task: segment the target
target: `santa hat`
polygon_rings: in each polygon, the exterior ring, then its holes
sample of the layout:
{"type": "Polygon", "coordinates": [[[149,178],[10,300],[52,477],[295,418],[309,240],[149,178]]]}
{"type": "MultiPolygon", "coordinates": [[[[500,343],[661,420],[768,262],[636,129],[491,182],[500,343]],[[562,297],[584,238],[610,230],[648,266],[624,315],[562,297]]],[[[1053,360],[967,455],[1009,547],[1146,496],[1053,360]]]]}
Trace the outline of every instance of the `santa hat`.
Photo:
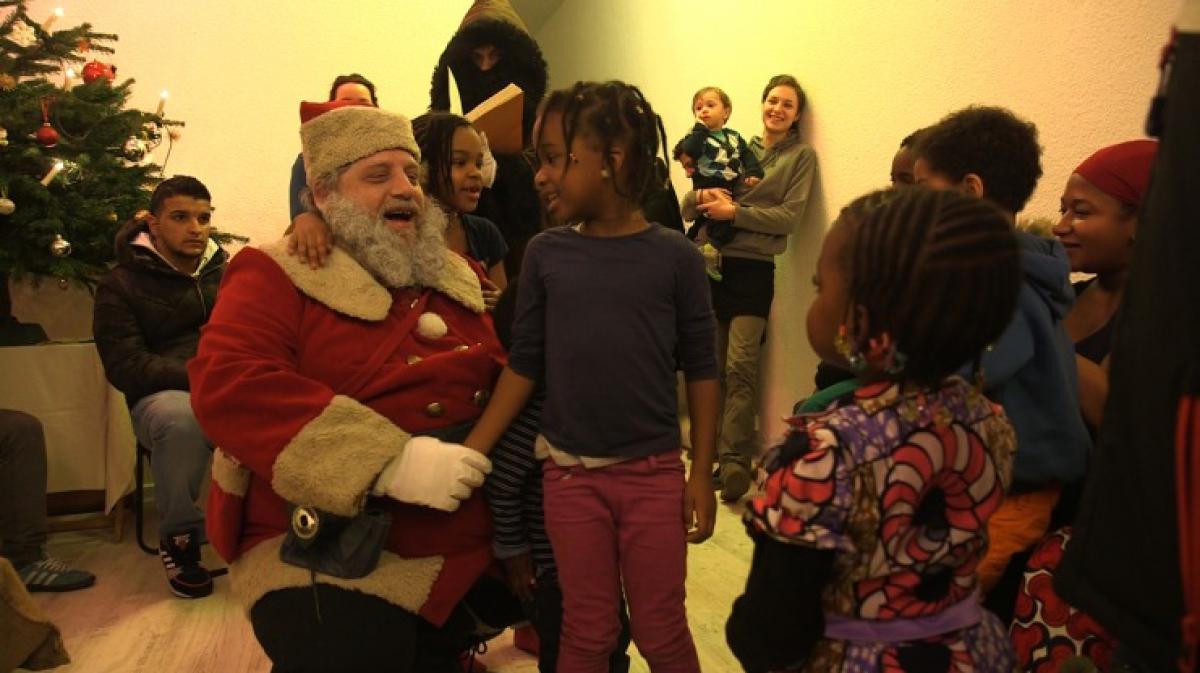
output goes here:
{"type": "Polygon", "coordinates": [[[325,103],[300,103],[302,151],[308,178],[310,182],[332,173],[341,167],[381,151],[399,149],[409,152],[419,163],[420,151],[413,133],[411,122],[404,116],[377,108],[345,101],[332,101],[325,103]]]}
{"type": "Polygon", "coordinates": [[[1154,160],[1159,142],[1152,140],[1136,140],[1121,143],[1100,149],[1079,165],[1074,171],[1094,186],[1124,204],[1131,206],[1140,206],[1147,189],[1154,160]]]}

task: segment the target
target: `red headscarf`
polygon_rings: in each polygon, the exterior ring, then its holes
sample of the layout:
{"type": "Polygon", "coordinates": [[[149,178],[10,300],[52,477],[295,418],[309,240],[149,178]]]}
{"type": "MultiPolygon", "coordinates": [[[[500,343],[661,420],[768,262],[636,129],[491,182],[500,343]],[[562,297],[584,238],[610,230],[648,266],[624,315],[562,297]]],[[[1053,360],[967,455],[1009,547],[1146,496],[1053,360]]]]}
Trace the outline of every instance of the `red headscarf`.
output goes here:
{"type": "Polygon", "coordinates": [[[1103,192],[1130,206],[1140,206],[1148,186],[1151,170],[1159,143],[1153,140],[1135,140],[1112,145],[1099,150],[1081,163],[1074,171],[1103,192]]]}

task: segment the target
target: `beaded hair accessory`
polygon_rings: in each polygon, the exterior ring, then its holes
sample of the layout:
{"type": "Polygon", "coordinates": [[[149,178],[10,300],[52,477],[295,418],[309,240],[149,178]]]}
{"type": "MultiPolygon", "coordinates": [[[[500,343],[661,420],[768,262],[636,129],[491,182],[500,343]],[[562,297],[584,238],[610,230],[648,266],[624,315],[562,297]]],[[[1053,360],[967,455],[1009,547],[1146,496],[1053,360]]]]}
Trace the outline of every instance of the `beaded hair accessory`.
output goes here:
{"type": "Polygon", "coordinates": [[[839,326],[837,335],[834,340],[834,345],[835,349],[846,361],[853,371],[858,372],[864,371],[868,363],[861,352],[860,352],[856,343],[852,343],[848,335],[848,328],[844,323],[839,326]]]}
{"type": "Polygon", "coordinates": [[[888,332],[883,332],[879,337],[869,339],[868,344],[869,348],[865,354],[860,351],[857,345],[850,340],[848,326],[841,324],[834,342],[835,349],[846,361],[853,371],[860,372],[872,365],[890,376],[895,376],[903,372],[907,362],[907,357],[896,345],[888,332]]]}

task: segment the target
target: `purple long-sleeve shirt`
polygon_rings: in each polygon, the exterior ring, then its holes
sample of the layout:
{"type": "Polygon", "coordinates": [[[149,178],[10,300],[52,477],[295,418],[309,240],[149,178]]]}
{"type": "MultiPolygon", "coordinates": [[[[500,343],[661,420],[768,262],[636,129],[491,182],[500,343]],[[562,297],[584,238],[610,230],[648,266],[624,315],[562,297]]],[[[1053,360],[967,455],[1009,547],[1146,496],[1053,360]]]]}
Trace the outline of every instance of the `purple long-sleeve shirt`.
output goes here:
{"type": "Polygon", "coordinates": [[[689,381],[717,379],[715,324],[702,255],[682,234],[652,223],[645,231],[614,238],[587,237],[569,226],[547,230],[530,241],[523,262],[508,366],[519,375],[545,383],[547,396],[540,429],[553,446],[583,457],[643,457],[680,447],[675,374],[678,365],[689,381]]]}

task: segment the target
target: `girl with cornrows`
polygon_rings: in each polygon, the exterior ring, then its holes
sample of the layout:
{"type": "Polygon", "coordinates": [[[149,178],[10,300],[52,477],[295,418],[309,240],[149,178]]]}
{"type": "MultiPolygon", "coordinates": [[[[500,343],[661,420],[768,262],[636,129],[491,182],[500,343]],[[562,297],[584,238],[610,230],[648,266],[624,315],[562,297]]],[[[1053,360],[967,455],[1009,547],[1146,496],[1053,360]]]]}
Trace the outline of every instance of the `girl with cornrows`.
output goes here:
{"type": "Polygon", "coordinates": [[[724,391],[717,447],[722,500],[735,502],[750,489],[750,461],[760,450],[756,427],[760,351],[774,294],[774,257],[786,250],[788,236],[795,230],[805,211],[816,166],[814,150],[800,140],[799,121],[806,104],[806,95],[794,76],[778,74],[768,82],[762,93],[763,134],[751,140],[750,150],[758,159],[765,174],[761,181],[735,201],[727,190],[710,189],[688,192],[680,208],[687,221],[702,217],[731,224],[734,232],[732,239],[721,248],[721,280],[710,282],[712,300],[718,322],[718,356],[724,391]]]}
{"type": "Polygon", "coordinates": [[[822,410],[793,417],[789,436],[766,456],[766,490],[749,504],[745,521],[756,546],[744,595],[737,599],[726,629],[729,645],[747,671],[973,671],[987,673],[1013,670],[1013,656],[1004,625],[980,605],[976,569],[987,545],[987,520],[998,507],[1010,479],[1016,434],[1001,408],[955,373],[1004,330],[1015,308],[1020,280],[1017,241],[1003,213],[992,204],[955,193],[918,188],[870,194],[848,205],[827,235],[816,267],[817,294],[806,316],[809,342],[822,359],[856,373],[857,385],[822,410]]]}
{"type": "Polygon", "coordinates": [[[713,319],[702,255],[682,234],[646,220],[638,204],[654,185],[653,161],[659,148],[654,113],[637,88],[619,82],[581,83],[553,93],[542,103],[534,128],[536,184],[553,220],[572,224],[547,230],[530,240],[523,263],[509,358],[490,403],[464,444],[487,452],[541,381],[546,393],[536,448],[546,459],[543,469],[545,525],[557,562],[564,607],[558,673],[605,673],[621,627],[617,615],[623,586],[628,606],[633,640],[655,673],[694,673],[701,670],[684,611],[686,542],[701,542],[712,534],[716,507],[707,466],[712,463],[718,395],[713,319]],[[677,414],[675,375],[677,360],[686,377],[692,422],[693,472],[685,482],[677,414]]]}

